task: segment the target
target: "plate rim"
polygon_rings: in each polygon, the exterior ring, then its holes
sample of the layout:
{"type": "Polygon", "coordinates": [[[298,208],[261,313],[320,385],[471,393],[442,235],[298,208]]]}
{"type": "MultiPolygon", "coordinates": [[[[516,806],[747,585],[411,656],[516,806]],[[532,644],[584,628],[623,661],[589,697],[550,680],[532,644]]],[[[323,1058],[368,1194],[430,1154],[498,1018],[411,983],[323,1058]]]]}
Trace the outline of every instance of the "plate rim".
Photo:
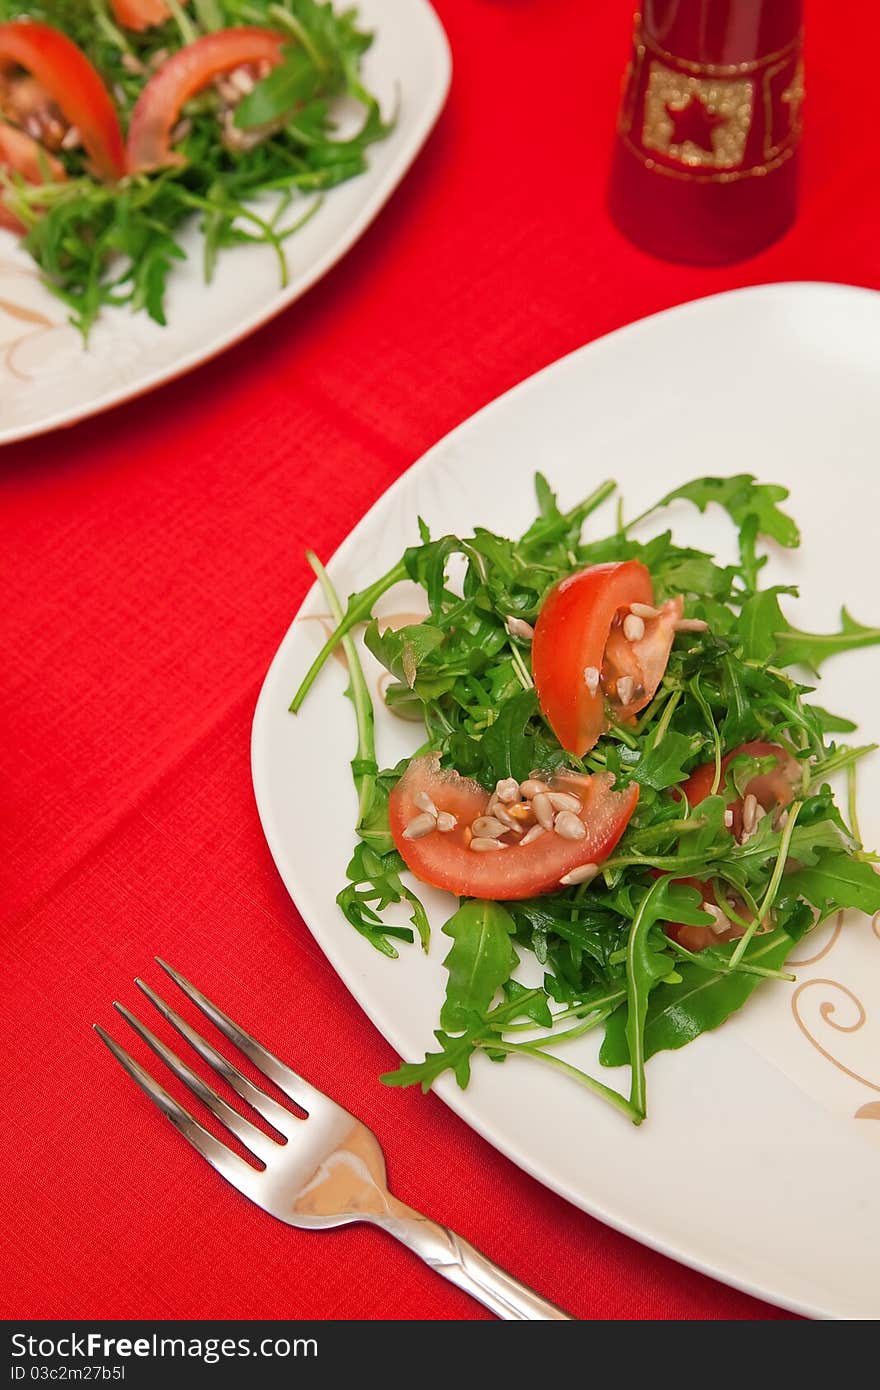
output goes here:
{"type": "MultiPolygon", "coordinates": [[[[738,298],[767,299],[780,294],[803,293],[820,295],[831,291],[840,296],[862,301],[880,301],[880,290],[838,281],[797,279],[765,282],[701,296],[650,314],[591,340],[564,354],[520,380],[452,427],[394,480],[367,508],[325,564],[332,577],[334,565],[343,561],[380,503],[390,502],[421,473],[429,470],[437,454],[514,397],[539,385],[543,377],[577,357],[586,357],[593,349],[612,340],[626,340],[671,317],[678,319],[703,311],[705,305],[738,298]]],[[[769,1285],[735,1274],[663,1237],[647,1233],[637,1224],[574,1191],[564,1180],[556,1180],[476,1114],[468,1092],[457,1087],[452,1077],[442,1076],[431,1090],[463,1121],[498,1152],[545,1187],[590,1216],[631,1239],[709,1277],[767,1303],[812,1319],[825,1320],[845,1317],[807,1299],[789,1297],[769,1285]]],[[[269,664],[256,701],[251,728],[250,757],[253,792],[263,834],[281,881],[313,939],[359,1008],[401,1057],[404,1053],[395,1039],[396,1028],[380,1021],[364,1003],[356,987],[356,968],[348,963],[344,949],[337,949],[318,936],[284,872],[281,838],[274,828],[268,788],[264,785],[258,759],[261,728],[268,715],[273,675],[300,616],[320,591],[316,581],[306,591],[269,664]]]]}
{"type": "Polygon", "coordinates": [[[302,283],[282,287],[270,301],[216,339],[207,351],[195,348],[166,368],[158,368],[145,379],[132,386],[115,386],[88,402],[66,408],[41,420],[4,429],[0,423],[0,448],[68,428],[148,394],[207,364],[257,331],[302,298],[340,262],[354,247],[394,194],[422,150],[444,108],[452,79],[452,53],[447,33],[431,0],[408,0],[422,9],[429,42],[434,45],[434,59],[437,66],[434,86],[428,90],[427,99],[413,128],[408,143],[401,149],[380,183],[363,203],[344,234],[335,240],[313,266],[302,283]]]}

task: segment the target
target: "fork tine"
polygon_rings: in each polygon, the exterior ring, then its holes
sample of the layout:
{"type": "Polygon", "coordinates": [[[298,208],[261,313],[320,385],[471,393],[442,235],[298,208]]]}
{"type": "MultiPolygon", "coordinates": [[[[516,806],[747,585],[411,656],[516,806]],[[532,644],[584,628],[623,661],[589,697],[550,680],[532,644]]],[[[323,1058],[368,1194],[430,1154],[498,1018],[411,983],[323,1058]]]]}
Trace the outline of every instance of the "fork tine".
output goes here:
{"type": "Polygon", "coordinates": [[[225,1178],[238,1189],[248,1193],[253,1179],[257,1175],[253,1169],[206,1130],[136,1061],[96,1023],[94,1030],[124,1069],[189,1143],[225,1178]]]}
{"type": "Polygon", "coordinates": [[[278,1144],[233,1108],[126,1007],[115,1001],[114,1007],[136,1032],[189,1090],[234,1134],[246,1145],[255,1156],[265,1161],[279,1148],[278,1144]]]}
{"type": "Polygon", "coordinates": [[[237,1046],[263,1074],[267,1076],[296,1103],[308,1112],[310,1103],[317,1106],[334,1104],[328,1098],[276,1057],[230,1018],[176,970],[160,958],[156,957],[157,962],[184,992],[231,1042],[237,1046]]]}
{"type": "Polygon", "coordinates": [[[197,1053],[227,1081],[239,1095],[287,1138],[291,1126],[300,1122],[297,1117],[259,1089],[231,1062],[205,1039],[139,977],[134,981],[162,1015],[189,1043],[197,1053]]]}

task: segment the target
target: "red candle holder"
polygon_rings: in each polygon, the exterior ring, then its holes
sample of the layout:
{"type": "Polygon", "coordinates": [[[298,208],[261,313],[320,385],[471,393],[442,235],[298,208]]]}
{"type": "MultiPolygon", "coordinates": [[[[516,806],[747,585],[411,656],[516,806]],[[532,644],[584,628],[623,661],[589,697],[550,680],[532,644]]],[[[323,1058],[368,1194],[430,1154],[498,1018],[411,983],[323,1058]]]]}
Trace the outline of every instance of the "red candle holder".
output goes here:
{"type": "Polygon", "coordinates": [[[632,57],[625,79],[610,187],[610,210],[618,226],[635,243],[665,259],[702,264],[724,264],[750,256],[776,240],[791,224],[796,214],[803,93],[802,0],[644,0],[642,13],[636,13],[632,57]]]}

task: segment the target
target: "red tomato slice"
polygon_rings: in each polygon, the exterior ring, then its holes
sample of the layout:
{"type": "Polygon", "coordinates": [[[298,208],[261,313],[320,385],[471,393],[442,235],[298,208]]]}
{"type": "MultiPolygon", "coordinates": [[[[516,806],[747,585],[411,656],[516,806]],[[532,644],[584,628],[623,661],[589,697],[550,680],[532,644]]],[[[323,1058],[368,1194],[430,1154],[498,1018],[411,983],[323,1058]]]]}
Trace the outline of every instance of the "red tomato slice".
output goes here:
{"type": "MultiPolygon", "coordinates": [[[[13,126],[0,123],[0,169],[19,173],[29,183],[35,185],[43,184],[47,176],[56,181],[65,180],[66,174],[63,165],[27,134],[13,126]]],[[[5,206],[0,197],[0,226],[6,227],[17,232],[25,232],[25,228],[18,218],[5,206]]]]}
{"type": "MultiPolygon", "coordinates": [[[[793,797],[793,790],[799,781],[801,772],[799,763],[781,746],[755,739],[737,747],[723,757],[721,762],[722,778],[733,759],[739,756],[748,756],[758,759],[776,758],[776,766],[752,778],[747,785],[746,792],[754,795],[762,808],[767,812],[789,804],[793,797]]],[[[691,806],[695,806],[710,795],[715,773],[714,761],[697,768],[683,785],[682,790],[691,806]]],[[[742,829],[742,798],[737,798],[728,805],[734,816],[732,832],[738,836],[742,829]]]]}
{"type": "Polygon", "coordinates": [[[0,25],[0,65],[15,64],[25,68],[40,83],[71,125],[76,126],[97,175],[110,180],[121,178],[125,172],[123,140],[115,106],[100,76],[82,51],[62,33],[46,24],[27,21],[19,21],[0,25]]]}
{"type": "MultiPolygon", "coordinates": [[[[786,750],[772,743],[757,740],[743,744],[732,750],[721,760],[722,778],[733,759],[743,755],[764,759],[774,757],[777,763],[770,771],[756,775],[747,784],[746,792],[754,795],[762,808],[768,812],[789,804],[793,797],[793,789],[800,779],[800,765],[786,750]]],[[[668,922],[667,933],[689,950],[697,951],[737,939],[743,935],[743,929],[733,924],[722,933],[715,932],[709,927],[668,922]]],[[[697,768],[682,788],[691,807],[698,805],[711,794],[716,765],[712,762],[697,768]]],[[[692,877],[678,881],[697,889],[705,903],[717,905],[711,886],[692,877]]],[[[734,816],[730,833],[739,836],[742,830],[743,799],[738,797],[727,806],[734,816]]]]}
{"type": "Polygon", "coordinates": [[[170,18],[171,12],[163,0],[110,0],[111,8],[116,21],[123,27],[135,31],[142,31],[165,22],[170,18]]]}
{"type": "Polygon", "coordinates": [[[607,773],[590,777],[571,775],[559,779],[558,788],[573,792],[583,801],[580,817],[588,833],[582,840],[567,840],[550,830],[527,846],[518,845],[514,833],[501,837],[506,849],[480,853],[468,848],[469,828],[475,819],[486,814],[490,796],[479,784],[439,765],[436,755],[414,759],[390,795],[389,816],[394,844],[410,869],[420,880],[460,896],[503,901],[528,898],[558,887],[562,877],[586,863],[601,863],[616,846],[636,806],[639,791],[637,783],[621,793],[612,790],[613,780],[607,773]],[[405,839],[403,831],[420,812],[415,797],[426,792],[439,811],[449,811],[457,820],[456,828],[446,834],[434,829],[420,839],[405,839]]]}
{"type": "MultiPolygon", "coordinates": [[[[722,932],[716,932],[709,926],[675,923],[666,923],[666,933],[691,952],[698,952],[709,947],[724,944],[737,939],[743,935],[744,929],[732,923],[722,932]]],[[[710,885],[693,878],[676,879],[676,882],[696,889],[700,894],[703,902],[713,907],[717,905],[713,891],[710,885]]]]}
{"type": "Polygon", "coordinates": [[[629,642],[623,632],[623,619],[632,603],[653,607],[653,588],[649,572],[638,560],[596,565],[558,582],[548,593],[537,619],[532,647],[533,672],[541,709],[563,746],[580,757],[593,747],[607,725],[606,700],[612,705],[616,719],[626,721],[650,702],[664,674],[683,605],[680,597],[665,602],[656,617],[644,619],[644,636],[629,642]],[[589,684],[585,673],[600,673],[601,682],[589,684]],[[622,685],[626,677],[633,683],[622,685]]]}
{"type": "Polygon", "coordinates": [[[184,104],[217,77],[244,64],[264,62],[274,67],[281,61],[283,50],[291,41],[289,37],[259,27],[238,27],[207,34],[172,54],[158,69],[142,91],[133,111],[128,135],[127,158],[129,172],[142,172],[185,163],[184,158],[171,149],[170,137],[184,104]]]}

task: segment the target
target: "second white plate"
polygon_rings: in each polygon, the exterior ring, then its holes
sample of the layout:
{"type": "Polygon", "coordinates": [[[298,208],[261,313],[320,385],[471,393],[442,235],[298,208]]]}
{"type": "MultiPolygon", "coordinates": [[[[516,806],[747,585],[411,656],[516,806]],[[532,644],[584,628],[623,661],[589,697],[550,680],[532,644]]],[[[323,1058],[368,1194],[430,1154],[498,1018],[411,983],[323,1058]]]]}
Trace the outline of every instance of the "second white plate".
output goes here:
{"type": "MultiPolygon", "coordinates": [[[[801,625],[819,630],[835,627],[844,600],[864,623],[880,616],[876,578],[877,442],[880,437],[880,295],[845,287],[808,284],[750,289],[691,304],[629,327],[564,359],[516,388],[449,435],[390,489],[340,548],[329,569],[343,595],[371,581],[417,539],[416,516],[424,517],[435,535],[483,524],[504,534],[519,534],[534,514],[532,476],[540,468],[570,507],[605,477],[617,478],[630,515],[693,476],[748,471],[791,488],[790,508],[803,528],[803,549],[773,556],[767,581],[801,585],[801,625]]],[[[880,1316],[880,1062],[880,941],[870,921],[856,916],[837,937],[827,928],[798,950],[798,986],[764,985],[735,1019],[681,1051],[658,1055],[649,1064],[649,1118],[639,1130],[564,1078],[523,1060],[477,1065],[467,1092],[447,1076],[436,1087],[445,1101],[501,1151],[572,1202],[646,1243],[741,1288],[809,1315],[868,1318],[880,1316]]],[[[352,848],[355,801],[347,763],[356,741],[343,670],[331,661],[296,719],[287,712],[289,700],[322,640],[324,603],[314,588],[285,638],[264,683],[253,725],[252,767],[260,818],[279,871],[312,932],[358,1002],[402,1056],[413,1060],[431,1048],[445,983],[442,961],[450,943],[436,931],[452,909],[452,898],[423,891],[435,930],[430,955],[404,947],[397,962],[380,957],[345,921],[334,904],[352,848]],[[308,816],[293,788],[311,787],[308,816]]],[[[880,655],[876,649],[835,657],[822,681],[821,703],[858,719],[864,740],[880,734],[876,704],[880,655]]],[[[683,503],[669,518],[682,542],[731,553],[731,525],[711,511],[702,519],[683,503]]],[[[419,731],[394,719],[377,703],[378,753],[384,766],[413,751],[419,731]]],[[[862,779],[861,827],[868,845],[880,845],[880,776],[871,760],[862,779]]],[[[597,1069],[597,1041],[582,1038],[569,1054],[578,1065],[597,1069]]],[[[411,609],[412,593],[389,596],[387,611],[411,609]]],[[[370,657],[364,664],[373,683],[380,671],[370,657]]]]}
{"type": "Polygon", "coordinates": [[[288,285],[281,287],[276,253],[267,246],[239,246],[220,255],[212,284],[203,282],[201,234],[193,224],[179,237],[189,258],[169,276],[166,328],[126,309],[104,311],[86,345],[67,321],[65,308],[41,283],[33,261],[18,247],[17,238],[0,228],[0,444],[10,443],[92,415],[184,374],[245,337],[298,299],[351,248],[391,195],[416,156],[442,109],[450,80],[451,60],[446,36],[428,0],[357,0],[359,15],[376,37],[364,60],[365,79],[386,113],[400,109],[392,135],[369,149],[366,173],[330,191],[312,220],[287,243],[288,285]]]}

